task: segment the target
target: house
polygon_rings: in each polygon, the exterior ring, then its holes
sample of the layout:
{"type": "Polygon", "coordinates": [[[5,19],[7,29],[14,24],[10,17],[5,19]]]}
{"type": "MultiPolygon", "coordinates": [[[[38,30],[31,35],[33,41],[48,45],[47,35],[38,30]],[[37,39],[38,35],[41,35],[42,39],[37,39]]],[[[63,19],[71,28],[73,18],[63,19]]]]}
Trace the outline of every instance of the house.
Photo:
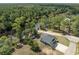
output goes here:
{"type": "Polygon", "coordinates": [[[45,44],[49,45],[53,48],[56,48],[57,44],[58,41],[57,41],[55,37],[47,34],[42,34],[41,37],[41,42],[45,43],[45,44]]]}

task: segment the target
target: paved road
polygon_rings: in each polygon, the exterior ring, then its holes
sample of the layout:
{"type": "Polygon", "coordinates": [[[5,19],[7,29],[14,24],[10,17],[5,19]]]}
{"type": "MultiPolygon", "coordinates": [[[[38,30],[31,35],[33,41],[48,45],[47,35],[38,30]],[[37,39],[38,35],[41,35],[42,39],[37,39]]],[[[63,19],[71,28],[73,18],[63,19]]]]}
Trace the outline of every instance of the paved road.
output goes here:
{"type": "Polygon", "coordinates": [[[40,30],[37,32],[44,33],[51,35],[54,35],[66,37],[69,41],[70,39],[70,44],[68,48],[69,49],[67,49],[65,54],[70,55],[71,55],[75,54],[76,48],[76,43],[79,42],[79,37],[77,37],[69,35],[62,35],[62,34],[49,31],[44,31],[40,30]]]}

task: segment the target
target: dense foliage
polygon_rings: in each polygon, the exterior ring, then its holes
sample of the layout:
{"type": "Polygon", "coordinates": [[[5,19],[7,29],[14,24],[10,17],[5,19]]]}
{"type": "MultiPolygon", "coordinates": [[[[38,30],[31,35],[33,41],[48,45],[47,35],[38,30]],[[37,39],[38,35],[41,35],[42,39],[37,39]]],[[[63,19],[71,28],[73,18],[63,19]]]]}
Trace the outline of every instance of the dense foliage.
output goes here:
{"type": "Polygon", "coordinates": [[[46,29],[51,29],[60,31],[64,33],[70,33],[74,35],[79,36],[79,19],[78,21],[79,17],[79,9],[74,7],[75,6],[70,5],[54,4],[0,4],[0,54],[11,54],[12,51],[11,50],[14,46],[14,48],[17,47],[18,43],[27,44],[29,44],[32,48],[33,51],[36,51],[40,49],[38,43],[35,41],[34,41],[32,37],[36,36],[35,37],[38,35],[38,34],[36,30],[35,29],[35,24],[38,23],[40,24],[41,29],[45,30],[46,29]]]}

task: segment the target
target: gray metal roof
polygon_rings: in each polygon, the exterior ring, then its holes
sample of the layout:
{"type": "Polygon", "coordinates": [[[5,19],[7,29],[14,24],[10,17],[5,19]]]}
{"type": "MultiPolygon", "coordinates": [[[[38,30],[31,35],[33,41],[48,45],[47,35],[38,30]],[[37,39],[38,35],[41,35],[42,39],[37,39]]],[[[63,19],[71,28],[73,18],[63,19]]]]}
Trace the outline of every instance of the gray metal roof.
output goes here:
{"type": "Polygon", "coordinates": [[[51,44],[51,41],[52,43],[54,39],[55,41],[55,37],[47,34],[42,34],[41,37],[41,41],[45,42],[43,43],[51,44]]]}

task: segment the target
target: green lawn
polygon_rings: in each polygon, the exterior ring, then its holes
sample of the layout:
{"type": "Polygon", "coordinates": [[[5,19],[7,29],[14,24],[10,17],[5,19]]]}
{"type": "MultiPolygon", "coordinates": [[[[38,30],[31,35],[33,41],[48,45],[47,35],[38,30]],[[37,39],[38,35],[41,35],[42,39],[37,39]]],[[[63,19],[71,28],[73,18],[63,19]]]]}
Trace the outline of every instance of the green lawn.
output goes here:
{"type": "Polygon", "coordinates": [[[59,36],[55,36],[56,38],[59,42],[60,43],[64,45],[69,46],[69,40],[64,37],[59,36]]]}
{"type": "Polygon", "coordinates": [[[77,55],[79,55],[79,43],[77,43],[76,54],[77,55]]]}

